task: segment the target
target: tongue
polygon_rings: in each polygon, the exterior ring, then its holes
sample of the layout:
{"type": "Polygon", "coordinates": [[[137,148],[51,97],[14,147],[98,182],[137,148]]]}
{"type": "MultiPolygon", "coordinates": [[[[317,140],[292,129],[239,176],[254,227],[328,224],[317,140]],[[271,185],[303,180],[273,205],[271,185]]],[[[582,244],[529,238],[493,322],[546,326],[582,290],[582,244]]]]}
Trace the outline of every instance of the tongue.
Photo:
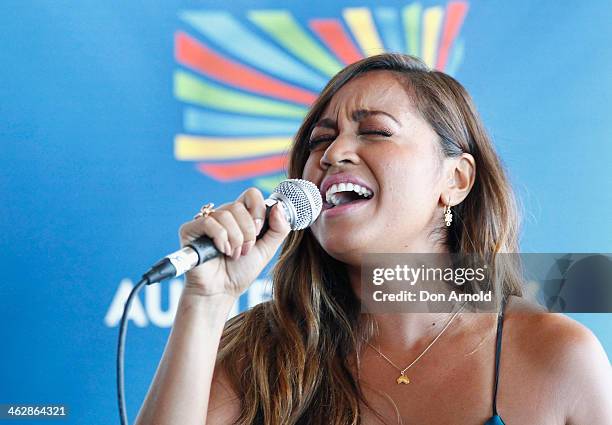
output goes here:
{"type": "Polygon", "coordinates": [[[344,192],[339,192],[335,194],[336,199],[338,200],[338,205],[341,205],[349,203],[356,200],[363,199],[363,198],[359,196],[356,192],[351,191],[348,191],[344,192]]]}

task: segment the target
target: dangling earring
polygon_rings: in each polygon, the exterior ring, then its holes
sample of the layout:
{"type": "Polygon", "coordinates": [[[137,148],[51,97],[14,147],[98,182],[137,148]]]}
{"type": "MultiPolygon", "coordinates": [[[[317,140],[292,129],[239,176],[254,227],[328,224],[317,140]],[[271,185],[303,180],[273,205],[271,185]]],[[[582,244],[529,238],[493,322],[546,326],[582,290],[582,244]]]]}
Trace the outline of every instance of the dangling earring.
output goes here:
{"type": "Polygon", "coordinates": [[[450,204],[445,207],[445,209],[444,220],[447,227],[451,225],[452,220],[453,216],[451,211],[450,204]]]}

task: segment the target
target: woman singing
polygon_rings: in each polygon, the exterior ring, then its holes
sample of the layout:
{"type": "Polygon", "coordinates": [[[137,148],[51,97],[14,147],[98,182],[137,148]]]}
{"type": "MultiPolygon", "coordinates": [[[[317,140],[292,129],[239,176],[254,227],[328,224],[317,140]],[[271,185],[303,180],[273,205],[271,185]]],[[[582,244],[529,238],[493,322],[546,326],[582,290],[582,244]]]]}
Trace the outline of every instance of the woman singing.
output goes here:
{"type": "Polygon", "coordinates": [[[535,425],[612,425],[612,378],[610,364],[598,340],[585,327],[563,315],[547,313],[523,299],[519,274],[506,269],[494,294],[501,301],[499,310],[485,314],[458,310],[442,313],[363,314],[360,308],[361,260],[364,253],[473,253],[485,255],[518,252],[518,216],[508,179],[468,93],[455,79],[441,72],[429,70],[417,57],[387,53],[356,62],[335,75],[312,106],[296,136],[290,152],[289,177],[308,179],[318,186],[325,202],[321,215],[308,230],[291,232],[279,206],[271,210],[268,232],[256,241],[265,213],[264,196],[255,188],[248,189],[234,202],[207,211],[180,228],[181,246],[205,233],[225,255],[205,263],[189,272],[166,349],[136,423],[141,424],[255,424],[278,425],[284,424],[535,425]],[[273,298],[225,322],[234,302],[258,276],[282,243],[273,274],[273,298]]]}

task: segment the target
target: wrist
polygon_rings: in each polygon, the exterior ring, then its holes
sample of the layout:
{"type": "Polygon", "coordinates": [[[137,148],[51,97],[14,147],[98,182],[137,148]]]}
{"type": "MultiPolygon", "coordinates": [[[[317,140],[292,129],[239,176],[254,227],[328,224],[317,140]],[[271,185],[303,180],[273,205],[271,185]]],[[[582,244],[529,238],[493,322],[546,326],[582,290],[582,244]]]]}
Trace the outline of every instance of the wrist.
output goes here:
{"type": "Polygon", "coordinates": [[[205,300],[215,300],[220,301],[235,302],[239,297],[226,292],[220,291],[215,292],[209,289],[200,287],[196,285],[192,285],[186,282],[183,289],[182,294],[187,297],[200,299],[205,300]]]}
{"type": "Polygon", "coordinates": [[[238,297],[225,293],[211,293],[202,288],[193,287],[186,285],[183,289],[179,303],[179,306],[194,308],[200,308],[210,313],[224,315],[226,318],[238,297]]]}

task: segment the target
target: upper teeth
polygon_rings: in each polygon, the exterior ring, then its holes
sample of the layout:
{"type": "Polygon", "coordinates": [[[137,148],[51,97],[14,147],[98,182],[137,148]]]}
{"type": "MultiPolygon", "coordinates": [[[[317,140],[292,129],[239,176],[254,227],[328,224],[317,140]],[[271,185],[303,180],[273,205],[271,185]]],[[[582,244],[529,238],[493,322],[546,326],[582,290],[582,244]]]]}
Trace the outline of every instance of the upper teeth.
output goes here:
{"type": "Polygon", "coordinates": [[[361,196],[368,198],[372,196],[372,191],[368,190],[368,189],[357,184],[352,183],[344,183],[334,184],[327,189],[326,194],[326,201],[331,204],[336,205],[338,204],[338,200],[335,194],[339,192],[351,191],[355,192],[361,196]]]}

